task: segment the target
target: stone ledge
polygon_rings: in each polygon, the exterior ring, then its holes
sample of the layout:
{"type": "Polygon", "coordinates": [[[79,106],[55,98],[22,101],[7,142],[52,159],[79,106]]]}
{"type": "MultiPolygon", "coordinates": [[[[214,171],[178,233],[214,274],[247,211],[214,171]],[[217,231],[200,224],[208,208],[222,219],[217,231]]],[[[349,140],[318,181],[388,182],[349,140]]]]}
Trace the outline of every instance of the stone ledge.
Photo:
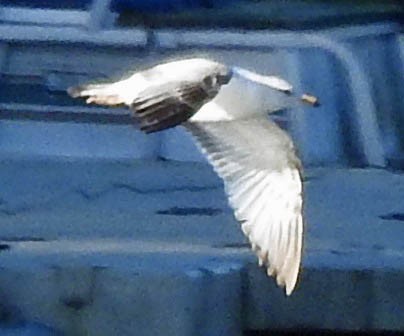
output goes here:
{"type": "Polygon", "coordinates": [[[116,47],[139,47],[144,48],[147,44],[147,34],[145,30],[140,28],[128,29],[112,29],[96,31],[87,31],[81,28],[64,26],[60,27],[47,26],[23,25],[2,24],[0,27],[0,40],[4,42],[18,43],[25,42],[30,42],[67,43],[84,43],[89,46],[116,47]]]}
{"type": "MultiPolygon", "coordinates": [[[[202,28],[196,29],[176,28],[162,28],[153,30],[157,45],[162,48],[188,48],[192,47],[207,48],[224,48],[228,47],[237,48],[291,48],[292,44],[294,48],[314,48],[304,40],[304,34],[315,33],[314,31],[299,32],[303,37],[299,40],[299,33],[286,30],[263,30],[245,31],[233,29],[216,29],[202,28]]],[[[393,22],[381,22],[373,24],[343,27],[323,29],[316,33],[338,40],[349,41],[355,39],[367,37],[381,36],[398,33],[400,28],[399,25],[393,22]]]]}

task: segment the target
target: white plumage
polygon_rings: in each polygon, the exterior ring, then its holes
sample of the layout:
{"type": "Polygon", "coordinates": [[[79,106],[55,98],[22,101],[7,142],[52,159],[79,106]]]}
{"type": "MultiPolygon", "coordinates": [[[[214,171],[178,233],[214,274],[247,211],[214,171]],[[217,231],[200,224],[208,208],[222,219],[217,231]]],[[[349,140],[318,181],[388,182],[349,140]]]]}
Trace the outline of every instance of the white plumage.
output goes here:
{"type": "MultiPolygon", "coordinates": [[[[301,165],[290,137],[273,122],[267,118],[266,114],[295,104],[299,100],[291,94],[292,86],[281,78],[261,75],[241,68],[231,67],[209,60],[194,58],[167,63],[136,73],[124,80],[113,83],[80,86],[68,89],[72,97],[87,97],[87,101],[108,105],[124,104],[130,106],[143,131],[148,133],[158,131],[181,124],[191,133],[219,176],[224,180],[225,190],[236,217],[258,257],[259,263],[267,268],[268,275],[275,277],[278,285],[286,288],[286,294],[290,295],[296,285],[301,261],[303,233],[302,192],[301,165]]],[[[317,102],[315,97],[305,95],[303,99],[313,104],[317,102]]]]}

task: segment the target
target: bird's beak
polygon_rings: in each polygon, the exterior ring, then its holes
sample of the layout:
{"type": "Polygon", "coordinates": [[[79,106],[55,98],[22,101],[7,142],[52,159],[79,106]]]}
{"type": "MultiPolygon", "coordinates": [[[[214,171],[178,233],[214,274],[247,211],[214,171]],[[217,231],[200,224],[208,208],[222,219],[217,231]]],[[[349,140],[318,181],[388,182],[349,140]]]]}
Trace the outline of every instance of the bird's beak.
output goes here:
{"type": "Polygon", "coordinates": [[[320,105],[318,98],[314,96],[307,94],[303,94],[301,97],[301,101],[302,101],[312,106],[316,107],[320,105]]]}

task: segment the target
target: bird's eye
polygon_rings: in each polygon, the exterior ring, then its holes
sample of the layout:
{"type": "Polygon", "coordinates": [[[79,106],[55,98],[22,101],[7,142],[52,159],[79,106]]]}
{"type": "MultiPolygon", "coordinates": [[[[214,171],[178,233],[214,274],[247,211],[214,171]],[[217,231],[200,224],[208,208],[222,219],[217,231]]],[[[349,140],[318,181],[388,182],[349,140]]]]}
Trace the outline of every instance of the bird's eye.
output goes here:
{"type": "Polygon", "coordinates": [[[220,74],[215,78],[217,78],[217,82],[221,85],[226,84],[229,82],[231,76],[230,76],[227,74],[220,74]]]}
{"type": "Polygon", "coordinates": [[[207,86],[212,86],[213,82],[213,78],[210,76],[208,76],[203,79],[203,83],[207,86]]]}

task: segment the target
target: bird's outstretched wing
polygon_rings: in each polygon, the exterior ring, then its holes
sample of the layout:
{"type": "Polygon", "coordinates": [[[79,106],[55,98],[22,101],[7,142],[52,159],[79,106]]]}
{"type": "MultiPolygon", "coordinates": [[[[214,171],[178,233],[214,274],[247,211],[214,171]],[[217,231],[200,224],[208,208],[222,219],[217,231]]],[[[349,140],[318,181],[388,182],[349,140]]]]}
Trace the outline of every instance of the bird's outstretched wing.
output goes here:
{"type": "Polygon", "coordinates": [[[266,266],[268,275],[275,276],[278,285],[286,287],[287,295],[291,294],[296,284],[301,260],[303,233],[302,196],[301,165],[289,136],[274,123],[263,117],[233,121],[214,122],[185,123],[185,127],[195,138],[200,147],[218,174],[224,181],[225,189],[228,196],[230,205],[234,208],[236,219],[241,222],[243,232],[249,239],[259,259],[260,264],[266,266]]]}
{"type": "Polygon", "coordinates": [[[215,97],[221,87],[218,83],[214,83],[211,77],[208,76],[201,81],[174,81],[150,87],[141,92],[137,98],[132,103],[131,108],[136,119],[139,121],[141,130],[147,133],[154,132],[176,126],[187,120],[201,108],[206,103],[215,97]]]}
{"type": "Polygon", "coordinates": [[[153,132],[173,127],[187,120],[205,104],[216,96],[222,86],[228,83],[232,76],[232,69],[223,64],[208,60],[196,58],[164,63],[134,74],[126,79],[111,83],[79,85],[68,89],[68,93],[73,97],[85,97],[87,102],[110,106],[121,105],[127,105],[131,107],[134,116],[140,123],[140,128],[147,133],[153,132]]]}

